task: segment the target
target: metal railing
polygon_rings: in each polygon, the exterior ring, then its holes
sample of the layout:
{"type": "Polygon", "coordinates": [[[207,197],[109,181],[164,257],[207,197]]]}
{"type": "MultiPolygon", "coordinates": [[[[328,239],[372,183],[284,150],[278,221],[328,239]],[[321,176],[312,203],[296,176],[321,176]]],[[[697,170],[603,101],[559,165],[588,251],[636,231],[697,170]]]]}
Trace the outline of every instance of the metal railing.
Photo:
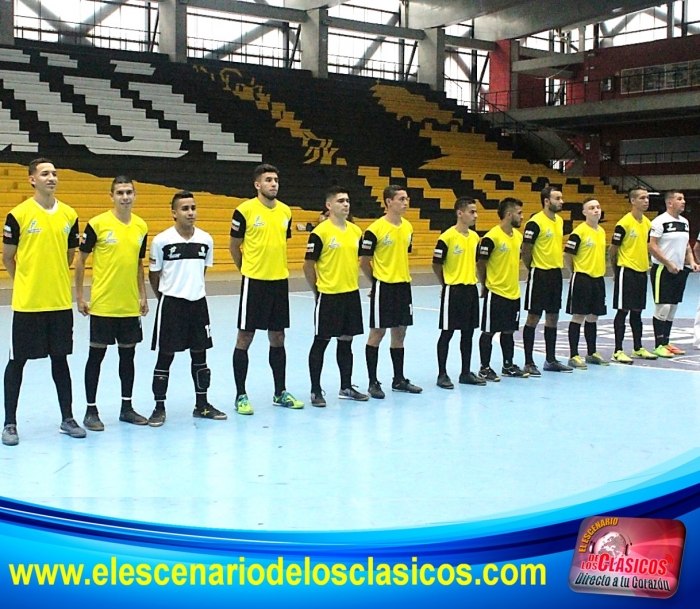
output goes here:
{"type": "Polygon", "coordinates": [[[696,163],[700,162],[700,150],[695,150],[691,151],[672,151],[652,153],[633,153],[621,155],[620,160],[621,165],[659,164],[682,163],[696,163]]]}

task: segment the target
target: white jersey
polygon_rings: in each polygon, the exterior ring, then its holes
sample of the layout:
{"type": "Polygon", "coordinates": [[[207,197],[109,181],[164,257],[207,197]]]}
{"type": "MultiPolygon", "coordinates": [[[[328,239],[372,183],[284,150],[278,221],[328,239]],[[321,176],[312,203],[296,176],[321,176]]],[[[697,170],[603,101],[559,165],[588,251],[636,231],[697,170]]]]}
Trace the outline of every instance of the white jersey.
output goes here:
{"type": "Polygon", "coordinates": [[[163,295],[194,301],[199,300],[206,295],[204,276],[206,267],[213,266],[213,239],[208,233],[195,227],[192,238],[187,240],[181,236],[173,226],[155,237],[151,243],[150,256],[150,271],[160,272],[159,290],[163,295]]]}
{"type": "MultiPolygon", "coordinates": [[[[654,237],[658,239],[658,245],[664,257],[678,268],[682,268],[685,264],[687,248],[689,240],[689,221],[680,215],[677,219],[666,211],[653,220],[651,224],[651,230],[649,236],[654,237]]],[[[657,264],[663,264],[652,255],[652,263],[657,264]]]]}

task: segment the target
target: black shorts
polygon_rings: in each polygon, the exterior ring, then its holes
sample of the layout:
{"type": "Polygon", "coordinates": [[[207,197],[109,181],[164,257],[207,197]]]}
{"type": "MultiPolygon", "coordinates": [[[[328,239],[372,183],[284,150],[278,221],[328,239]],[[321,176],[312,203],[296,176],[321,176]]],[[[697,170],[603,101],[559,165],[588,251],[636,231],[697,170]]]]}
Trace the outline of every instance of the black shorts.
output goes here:
{"type": "Polygon", "coordinates": [[[250,278],[243,276],[239,303],[238,322],[238,329],[249,332],[260,330],[281,331],[289,327],[290,323],[288,286],[288,279],[269,281],[250,278]]]}
{"type": "Polygon", "coordinates": [[[163,295],[158,303],[151,349],[170,353],[180,352],[188,349],[199,351],[211,348],[213,343],[211,338],[209,313],[206,298],[202,298],[196,301],[192,301],[163,295]]]}
{"type": "Polygon", "coordinates": [[[653,264],[650,275],[651,279],[653,296],[655,304],[677,304],[682,301],[689,272],[689,269],[685,267],[676,274],[672,274],[662,265],[653,264]]]}
{"type": "Polygon", "coordinates": [[[560,312],[562,302],[562,272],[560,268],[548,269],[541,269],[532,267],[529,271],[524,301],[524,309],[529,312],[536,314],[540,314],[544,311],[551,314],[560,312]]]}
{"type": "Polygon", "coordinates": [[[413,315],[411,286],[409,282],[393,283],[384,283],[374,278],[370,300],[370,328],[388,328],[409,326],[413,324],[413,315]]]}
{"type": "Polygon", "coordinates": [[[335,294],[328,294],[320,293],[315,306],[314,320],[315,336],[323,338],[360,335],[364,333],[361,303],[359,289],[351,292],[335,294]]]}
{"type": "Polygon", "coordinates": [[[647,273],[636,271],[632,269],[624,267],[615,267],[613,302],[613,308],[617,310],[634,311],[640,311],[644,310],[646,306],[647,284],[647,273]]]}
{"type": "Polygon", "coordinates": [[[481,326],[481,330],[492,334],[498,332],[513,332],[517,331],[519,327],[520,311],[520,298],[509,299],[486,290],[483,306],[483,312],[481,326]]]}
{"type": "Polygon", "coordinates": [[[40,359],[49,356],[64,356],[72,353],[73,341],[73,313],[72,309],[55,311],[29,312],[13,312],[12,333],[10,352],[10,360],[40,359]]]}
{"type": "Polygon", "coordinates": [[[111,345],[116,343],[120,345],[126,345],[140,343],[143,339],[141,317],[116,317],[98,316],[90,314],[90,342],[105,345],[111,345]]]}
{"type": "Polygon", "coordinates": [[[606,305],[605,282],[603,277],[594,278],[584,273],[574,272],[570,281],[567,303],[566,312],[571,315],[594,315],[598,316],[605,315],[607,311],[606,305]]]}
{"type": "Polygon", "coordinates": [[[439,322],[439,330],[470,330],[479,327],[479,297],[476,285],[455,284],[442,286],[439,322]]]}

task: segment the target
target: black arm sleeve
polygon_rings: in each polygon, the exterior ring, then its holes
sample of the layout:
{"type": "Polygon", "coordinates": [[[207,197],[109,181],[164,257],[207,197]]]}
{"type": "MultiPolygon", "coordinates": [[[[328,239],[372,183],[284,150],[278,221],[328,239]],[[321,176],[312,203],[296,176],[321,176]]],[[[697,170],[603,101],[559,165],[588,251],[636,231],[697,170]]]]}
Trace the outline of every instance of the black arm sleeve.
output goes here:
{"type": "Polygon", "coordinates": [[[483,237],[481,241],[478,250],[477,260],[488,260],[495,247],[495,245],[492,239],[487,237],[483,237]]]}
{"type": "Polygon", "coordinates": [[[97,236],[92,226],[88,223],[83,234],[83,238],[79,246],[80,251],[84,253],[91,253],[96,245],[97,240],[97,236]]]}
{"type": "Polygon", "coordinates": [[[144,259],[146,255],[147,249],[147,235],[144,235],[143,239],[139,253],[139,259],[144,259]]]}
{"type": "Polygon", "coordinates": [[[373,256],[377,243],[377,239],[375,235],[370,231],[366,230],[363,236],[360,249],[360,256],[373,256]]]}
{"type": "Polygon", "coordinates": [[[613,234],[611,244],[616,246],[620,246],[626,234],[625,228],[619,225],[616,225],[613,234]]]}
{"type": "Polygon", "coordinates": [[[433,264],[444,264],[448,253],[449,248],[443,240],[439,239],[435,247],[432,260],[433,264]]]}
{"type": "Polygon", "coordinates": [[[287,228],[286,234],[286,238],[289,239],[292,237],[292,219],[290,215],[290,219],[287,228]]]}
{"type": "Polygon", "coordinates": [[[305,256],[305,260],[317,261],[320,257],[322,251],[323,245],[321,238],[315,233],[311,233],[308,240],[305,256]]]}
{"type": "Polygon", "coordinates": [[[78,247],[80,243],[80,239],[79,222],[77,218],[68,236],[68,241],[67,243],[68,249],[73,249],[78,247]]]}
{"type": "Polygon", "coordinates": [[[231,227],[230,234],[231,237],[236,238],[243,239],[245,235],[246,229],[246,221],[244,216],[236,209],[233,214],[231,227]]]}
{"type": "Polygon", "coordinates": [[[572,233],[569,237],[565,246],[565,252],[572,255],[576,255],[578,251],[580,243],[580,237],[576,234],[572,233]]]}
{"type": "Polygon", "coordinates": [[[535,222],[529,221],[526,225],[523,237],[523,243],[534,244],[540,232],[540,226],[535,222]]]}
{"type": "Polygon", "coordinates": [[[18,223],[12,213],[9,213],[6,218],[3,234],[3,243],[10,245],[18,245],[20,237],[20,228],[18,223]]]}

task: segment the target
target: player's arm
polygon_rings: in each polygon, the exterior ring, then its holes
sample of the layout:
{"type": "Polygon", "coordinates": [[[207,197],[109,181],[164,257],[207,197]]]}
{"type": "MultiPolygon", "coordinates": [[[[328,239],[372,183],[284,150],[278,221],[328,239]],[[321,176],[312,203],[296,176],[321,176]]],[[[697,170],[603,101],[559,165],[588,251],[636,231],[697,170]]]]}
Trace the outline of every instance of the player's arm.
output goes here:
{"type": "Polygon", "coordinates": [[[580,243],[580,238],[578,234],[572,233],[569,237],[565,246],[564,250],[564,254],[565,262],[567,267],[572,274],[574,273],[574,257],[578,254],[580,243]]]}
{"type": "Polygon", "coordinates": [[[619,246],[621,245],[626,233],[625,229],[620,225],[616,225],[608,252],[611,265],[614,270],[616,270],[618,266],[618,256],[619,246]]]}
{"type": "Polygon", "coordinates": [[[237,208],[233,214],[230,233],[229,250],[236,267],[241,271],[243,259],[242,245],[244,240],[246,228],[246,220],[242,213],[237,208]]]}
{"type": "Polygon", "coordinates": [[[160,271],[153,271],[149,270],[149,282],[154,293],[157,299],[161,299],[161,294],[159,290],[160,271]]]}
{"type": "Polygon", "coordinates": [[[158,236],[151,242],[149,266],[149,282],[154,293],[159,301],[161,297],[161,293],[159,289],[160,276],[163,265],[163,252],[158,243],[158,236]]]}
{"type": "Polygon", "coordinates": [[[16,271],[16,259],[17,245],[7,244],[9,243],[3,243],[3,252],[2,256],[3,262],[8,273],[11,278],[14,279],[16,271]]]}
{"type": "Polygon", "coordinates": [[[686,260],[685,258],[686,265],[690,266],[693,272],[697,272],[700,271],[700,266],[696,263],[693,251],[688,243],[686,250],[686,260]]]}
{"type": "Polygon", "coordinates": [[[81,251],[75,266],[75,276],[76,300],[78,311],[84,316],[89,316],[89,306],[84,297],[84,280],[86,261],[90,254],[82,251],[81,251]]]}
{"type": "Polygon", "coordinates": [[[477,260],[476,267],[477,277],[481,286],[480,297],[485,297],[486,293],[487,267],[487,262],[496,245],[490,237],[483,237],[477,249],[477,260]]]}
{"type": "Polygon", "coordinates": [[[20,228],[19,224],[12,213],[8,213],[6,219],[3,234],[3,262],[8,273],[14,281],[16,271],[16,254],[20,236],[20,228]]]}
{"type": "Polygon", "coordinates": [[[75,257],[75,253],[80,243],[80,238],[79,223],[77,217],[73,226],[68,236],[67,251],[67,262],[69,267],[72,265],[75,257]]]}
{"type": "Polygon", "coordinates": [[[673,274],[677,274],[679,271],[678,267],[664,256],[658,244],[659,237],[650,235],[649,239],[648,248],[649,253],[658,261],[665,266],[668,271],[673,274]]]}
{"type": "Polygon", "coordinates": [[[523,241],[521,251],[521,258],[525,266],[528,270],[531,268],[532,260],[532,250],[535,242],[539,234],[540,228],[536,222],[529,221],[526,225],[523,237],[523,241]]]}
{"type": "Polygon", "coordinates": [[[321,238],[317,234],[312,232],[308,240],[303,267],[304,276],[316,299],[318,298],[316,263],[320,257],[323,245],[321,238]]]}
{"type": "Polygon", "coordinates": [[[695,262],[700,262],[700,235],[697,241],[696,239],[696,242],[693,248],[693,252],[695,257],[695,262]]]}
{"type": "Polygon", "coordinates": [[[439,239],[434,250],[432,264],[432,269],[440,284],[440,285],[444,286],[444,276],[443,267],[449,250],[445,242],[441,239],[439,239]]]}
{"type": "Polygon", "coordinates": [[[367,279],[372,282],[374,278],[373,274],[373,270],[371,262],[377,245],[377,238],[371,231],[366,230],[363,236],[360,249],[360,268],[367,279]]]}

